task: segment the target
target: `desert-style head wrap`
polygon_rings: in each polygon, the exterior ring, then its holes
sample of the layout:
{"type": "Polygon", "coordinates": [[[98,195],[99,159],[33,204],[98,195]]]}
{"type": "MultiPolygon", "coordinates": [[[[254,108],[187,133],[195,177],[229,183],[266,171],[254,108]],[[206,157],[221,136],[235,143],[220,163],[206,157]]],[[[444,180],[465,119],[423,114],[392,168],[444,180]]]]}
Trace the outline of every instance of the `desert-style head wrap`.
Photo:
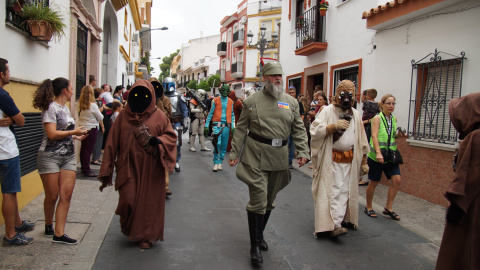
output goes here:
{"type": "Polygon", "coordinates": [[[352,81],[348,80],[342,80],[337,86],[335,96],[332,102],[335,106],[340,106],[340,96],[341,92],[346,91],[351,92],[353,96],[351,100],[351,105],[353,106],[355,102],[355,85],[352,81]]]}

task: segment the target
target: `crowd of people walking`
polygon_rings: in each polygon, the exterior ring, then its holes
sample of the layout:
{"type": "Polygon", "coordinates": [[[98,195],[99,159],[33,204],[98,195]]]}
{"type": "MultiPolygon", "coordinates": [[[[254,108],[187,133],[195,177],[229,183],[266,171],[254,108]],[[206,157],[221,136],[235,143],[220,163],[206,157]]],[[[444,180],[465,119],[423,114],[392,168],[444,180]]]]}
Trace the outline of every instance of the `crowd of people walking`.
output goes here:
{"type": "MultiPolygon", "coordinates": [[[[274,208],[277,194],[290,183],[294,158],[300,167],[308,163],[312,173],[311,189],[314,205],[314,238],[325,232],[334,238],[358,228],[358,186],[367,185],[364,213],[371,218],[378,217],[372,207],[375,190],[383,174],[391,181],[383,214],[398,222],[401,216],[394,211],[394,201],[401,182],[400,166],[403,162],[395,141],[403,135],[394,115],[396,98],[388,93],[375,103],[377,92],[374,88],[363,91],[361,99],[363,105],[361,114],[355,108],[357,104],[355,83],[349,80],[340,81],[336,86],[335,93],[328,99],[321,86],[315,86],[312,100],[300,94],[294,86],[289,86],[285,94],[282,65],[275,61],[266,64],[261,71],[265,85],[245,99],[236,95],[226,83],[219,87],[219,96],[209,98],[206,90],[189,90],[186,96],[176,90],[174,81],[168,78],[162,83],[155,78],[137,81],[132,87],[117,86],[113,92],[107,83],[96,89],[96,77],[90,76],[88,85],[82,87],[73,111],[67,105],[74,97],[73,84],[66,78],[46,79],[36,90],[33,97],[33,107],[41,112],[42,125],[44,133],[37,156],[37,167],[45,192],[44,206],[45,236],[50,237],[54,243],[77,244],[77,240],[70,237],[64,231],[76,179],[77,165],[73,141],[80,141],[79,161],[81,173],[86,177],[97,177],[101,183],[100,190],[113,185],[120,195],[116,214],[120,216],[121,232],[144,249],[150,248],[158,241],[164,239],[165,199],[173,193],[169,186],[169,174],[180,171],[182,135],[189,130],[189,151],[196,152],[195,141],[198,136],[201,151],[211,151],[205,144],[205,137],[212,136],[214,173],[221,170],[226,155],[230,166],[236,166],[236,177],[248,186],[249,200],[246,207],[250,240],[251,263],[258,264],[263,262],[262,251],[268,251],[268,245],[263,233],[274,208]],[[101,166],[98,173],[91,168],[92,164],[101,166]]],[[[9,83],[10,73],[7,59],[0,58],[0,176],[3,199],[2,212],[5,222],[4,246],[26,245],[35,241],[23,233],[34,229],[35,223],[20,219],[16,194],[21,191],[19,153],[12,125],[24,126],[25,119],[13,100],[3,87],[9,83]]],[[[459,196],[458,185],[467,185],[475,189],[478,185],[470,177],[460,174],[447,196],[452,203],[445,235],[452,237],[457,234],[450,225],[464,218],[474,223],[466,204],[459,196]]],[[[479,126],[464,123],[453,116],[455,126],[474,150],[472,139],[479,126]]],[[[460,105],[475,106],[460,99],[451,104],[451,110],[459,110],[460,105]]],[[[462,158],[458,170],[470,170],[462,158]]],[[[442,245],[441,255],[449,249],[442,245]]],[[[468,200],[474,200],[471,194],[466,194],[468,200]]],[[[472,158],[475,152],[468,152],[472,158]]]]}

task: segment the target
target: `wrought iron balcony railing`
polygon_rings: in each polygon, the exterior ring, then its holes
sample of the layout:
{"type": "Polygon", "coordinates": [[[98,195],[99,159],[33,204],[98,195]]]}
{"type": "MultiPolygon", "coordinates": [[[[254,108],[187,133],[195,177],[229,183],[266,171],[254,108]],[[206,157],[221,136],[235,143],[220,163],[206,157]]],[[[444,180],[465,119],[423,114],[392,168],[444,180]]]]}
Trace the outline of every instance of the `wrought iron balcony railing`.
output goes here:
{"type": "Polygon", "coordinates": [[[315,6],[302,14],[296,18],[296,49],[306,46],[314,42],[318,42],[325,43],[326,41],[325,37],[326,21],[326,16],[320,16],[319,7],[315,6]]]}

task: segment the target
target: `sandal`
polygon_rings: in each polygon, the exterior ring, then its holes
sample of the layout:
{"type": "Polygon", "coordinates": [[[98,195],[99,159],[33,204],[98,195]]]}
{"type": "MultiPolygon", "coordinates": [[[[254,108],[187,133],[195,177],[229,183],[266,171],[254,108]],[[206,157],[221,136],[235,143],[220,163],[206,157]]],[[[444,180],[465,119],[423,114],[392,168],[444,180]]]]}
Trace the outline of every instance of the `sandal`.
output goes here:
{"type": "Polygon", "coordinates": [[[370,217],[375,218],[377,218],[377,216],[374,210],[373,209],[371,210],[367,210],[367,209],[365,206],[364,213],[370,217]]]}
{"type": "Polygon", "coordinates": [[[394,211],[390,211],[385,208],[384,209],[383,213],[384,215],[388,215],[394,220],[398,220],[396,221],[400,220],[400,218],[394,211]]]}

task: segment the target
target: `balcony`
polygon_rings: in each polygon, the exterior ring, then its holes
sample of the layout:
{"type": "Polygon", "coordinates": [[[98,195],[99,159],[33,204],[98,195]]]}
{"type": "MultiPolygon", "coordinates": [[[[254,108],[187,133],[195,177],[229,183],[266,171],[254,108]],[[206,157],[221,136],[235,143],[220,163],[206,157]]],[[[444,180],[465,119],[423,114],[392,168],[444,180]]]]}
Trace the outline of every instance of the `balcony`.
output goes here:
{"type": "Polygon", "coordinates": [[[235,62],[237,63],[233,63],[231,67],[231,76],[238,79],[243,77],[243,62],[235,62]]]}
{"type": "Polygon", "coordinates": [[[282,5],[282,1],[280,0],[272,0],[268,1],[259,1],[259,12],[272,10],[281,9],[282,5]]]}
{"type": "Polygon", "coordinates": [[[225,80],[225,69],[221,69],[220,72],[220,78],[221,82],[224,82],[225,80]]]}
{"type": "Polygon", "coordinates": [[[233,34],[233,41],[232,46],[236,48],[245,46],[244,45],[244,42],[245,38],[244,29],[240,29],[240,30],[234,33],[233,34]]]}
{"type": "Polygon", "coordinates": [[[226,50],[227,46],[226,42],[220,42],[217,46],[217,55],[220,56],[225,56],[226,54],[226,50]]]}
{"type": "Polygon", "coordinates": [[[298,55],[308,56],[321,51],[326,50],[328,44],[325,39],[326,21],[326,16],[320,16],[319,8],[315,6],[301,15],[296,18],[296,47],[295,54],[298,55]]]}

